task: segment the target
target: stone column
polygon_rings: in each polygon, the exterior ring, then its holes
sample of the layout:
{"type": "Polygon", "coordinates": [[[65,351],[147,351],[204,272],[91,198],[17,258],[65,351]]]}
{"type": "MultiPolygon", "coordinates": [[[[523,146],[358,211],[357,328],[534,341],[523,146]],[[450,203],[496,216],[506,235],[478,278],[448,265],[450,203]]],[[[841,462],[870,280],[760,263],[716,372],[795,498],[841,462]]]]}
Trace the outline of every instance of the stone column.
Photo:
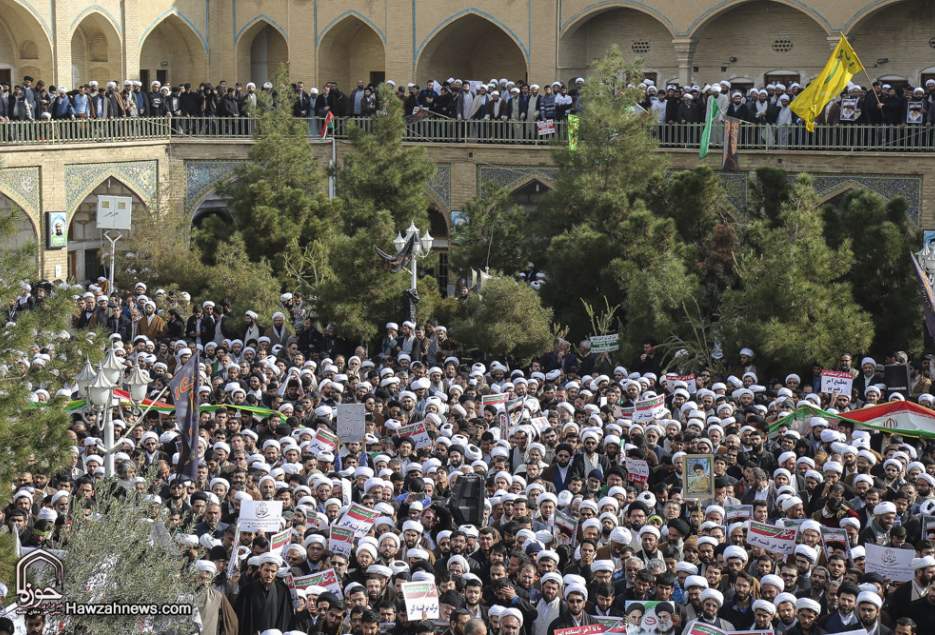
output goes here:
{"type": "MultiPolygon", "coordinates": [[[[694,40],[690,38],[674,38],[672,42],[676,55],[679,71],[678,79],[680,84],[684,85],[690,82],[692,78],[692,56],[694,44],[694,40]]],[[[664,77],[659,79],[664,81],[664,77]]]]}

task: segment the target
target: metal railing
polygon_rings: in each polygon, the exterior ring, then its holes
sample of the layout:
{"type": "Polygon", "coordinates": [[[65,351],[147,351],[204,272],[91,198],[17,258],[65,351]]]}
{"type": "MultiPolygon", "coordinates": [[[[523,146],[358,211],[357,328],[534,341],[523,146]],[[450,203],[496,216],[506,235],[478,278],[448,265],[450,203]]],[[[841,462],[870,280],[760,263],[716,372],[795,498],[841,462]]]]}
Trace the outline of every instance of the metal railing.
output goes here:
{"type": "MultiPolygon", "coordinates": [[[[874,125],[856,124],[816,125],[814,133],[808,133],[803,125],[761,125],[742,123],[738,139],[738,150],[820,151],[935,152],[935,126],[921,125],[874,125]]],[[[654,126],[653,133],[661,148],[678,149],[698,149],[705,125],[701,123],[673,123],[654,126]]],[[[723,148],[723,124],[714,124],[710,138],[710,148],[723,148]]]]}
{"type": "MultiPolygon", "coordinates": [[[[258,133],[257,120],[243,117],[161,117],[157,118],[126,118],[91,120],[48,120],[0,123],[0,146],[82,143],[103,143],[153,139],[179,140],[224,139],[250,139],[258,133]]],[[[811,135],[800,125],[757,125],[744,123],[741,128],[737,143],[740,150],[824,151],[935,152],[935,125],[859,125],[855,124],[819,125],[811,135]]],[[[557,121],[546,132],[541,123],[509,120],[461,120],[441,118],[426,118],[407,121],[405,140],[410,142],[452,144],[498,144],[532,146],[547,146],[567,143],[567,121],[557,121]]],[[[670,123],[650,126],[662,149],[698,149],[704,127],[703,123],[670,123]]],[[[353,125],[369,131],[373,120],[365,117],[334,118],[334,137],[346,140],[353,125]]],[[[322,117],[304,119],[309,140],[319,139],[323,122],[322,117]]],[[[716,123],[710,136],[712,148],[721,148],[724,126],[716,123]]]]}
{"type": "Polygon", "coordinates": [[[162,118],[121,118],[117,119],[74,119],[27,121],[13,121],[0,123],[0,145],[29,145],[96,142],[105,143],[149,139],[168,139],[171,135],[170,119],[162,118]]]}

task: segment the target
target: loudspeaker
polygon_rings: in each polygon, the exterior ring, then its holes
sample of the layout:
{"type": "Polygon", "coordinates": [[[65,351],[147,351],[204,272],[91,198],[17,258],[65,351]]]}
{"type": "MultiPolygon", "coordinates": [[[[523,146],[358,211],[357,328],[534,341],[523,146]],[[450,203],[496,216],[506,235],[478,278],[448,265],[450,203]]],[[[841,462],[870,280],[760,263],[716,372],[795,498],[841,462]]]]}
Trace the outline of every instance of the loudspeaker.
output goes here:
{"type": "Polygon", "coordinates": [[[482,526],[485,496],[485,483],[484,478],[476,474],[458,476],[452,487],[448,503],[454,519],[458,525],[470,524],[478,527],[482,526]]]}

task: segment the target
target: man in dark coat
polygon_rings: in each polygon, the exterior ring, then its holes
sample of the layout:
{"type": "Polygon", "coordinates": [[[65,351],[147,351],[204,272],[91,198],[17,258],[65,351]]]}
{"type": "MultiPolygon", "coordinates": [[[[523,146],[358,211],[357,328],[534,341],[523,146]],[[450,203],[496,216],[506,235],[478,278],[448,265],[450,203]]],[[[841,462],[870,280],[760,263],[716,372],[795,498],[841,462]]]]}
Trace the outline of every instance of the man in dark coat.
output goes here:
{"type": "Polygon", "coordinates": [[[234,606],[239,622],[239,631],[241,635],[254,635],[267,629],[288,630],[294,613],[290,593],[287,585],[276,575],[282,560],[277,556],[269,553],[260,556],[259,569],[255,577],[242,584],[234,606]]]}
{"type": "Polygon", "coordinates": [[[564,591],[565,605],[560,614],[549,626],[548,632],[553,633],[560,629],[591,625],[594,621],[585,609],[588,597],[588,592],[586,588],[578,584],[569,584],[564,591]]]}

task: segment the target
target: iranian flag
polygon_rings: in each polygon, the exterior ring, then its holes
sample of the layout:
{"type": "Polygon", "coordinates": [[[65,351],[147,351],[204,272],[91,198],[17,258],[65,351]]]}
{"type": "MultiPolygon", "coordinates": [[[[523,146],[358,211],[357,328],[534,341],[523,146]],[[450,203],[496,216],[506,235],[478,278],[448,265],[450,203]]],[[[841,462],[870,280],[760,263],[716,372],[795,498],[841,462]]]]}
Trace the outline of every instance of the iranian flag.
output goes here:
{"type": "Polygon", "coordinates": [[[857,423],[858,427],[912,437],[935,438],[935,411],[912,402],[906,401],[896,401],[860,409],[846,413],[846,419],[857,423]]]}
{"type": "Polygon", "coordinates": [[[323,125],[320,132],[320,137],[323,139],[327,138],[329,131],[330,131],[333,137],[334,131],[334,117],[333,112],[329,110],[324,120],[323,125]]]}

